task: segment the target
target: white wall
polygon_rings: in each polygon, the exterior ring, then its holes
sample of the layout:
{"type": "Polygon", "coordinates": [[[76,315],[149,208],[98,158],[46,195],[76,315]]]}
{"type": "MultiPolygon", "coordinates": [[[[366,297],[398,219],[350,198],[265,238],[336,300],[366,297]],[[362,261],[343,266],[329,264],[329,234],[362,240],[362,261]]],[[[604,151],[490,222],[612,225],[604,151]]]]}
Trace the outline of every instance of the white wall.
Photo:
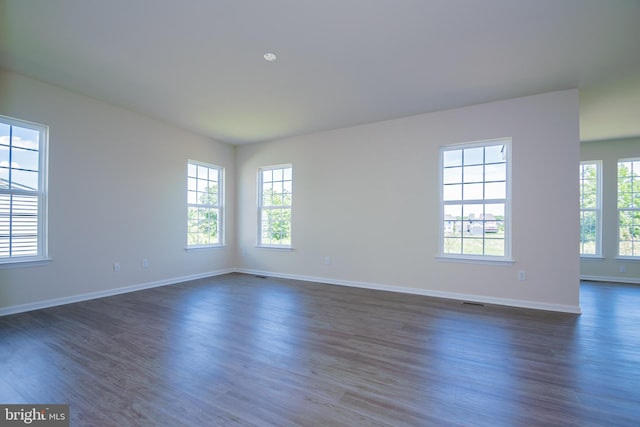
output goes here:
{"type": "Polygon", "coordinates": [[[468,107],[246,146],[237,148],[238,216],[238,266],[243,271],[378,288],[546,309],[575,312],[579,310],[578,187],[576,176],[579,161],[578,90],[569,90],[468,107]],[[438,158],[440,145],[512,136],[513,252],[514,266],[451,263],[438,260],[439,213],[438,158]],[[258,167],[292,162],[294,170],[293,251],[286,251],[256,248],[256,175],[258,167]],[[518,270],[526,271],[526,281],[517,281],[518,270]],[[326,256],[331,257],[332,263],[325,265],[326,256]]]}
{"type": "Polygon", "coordinates": [[[619,159],[640,157],[640,138],[614,140],[581,142],[581,160],[585,161],[592,160],[600,160],[602,164],[602,258],[592,258],[582,257],[581,262],[581,274],[585,279],[626,282],[633,283],[640,283],[640,261],[616,260],[617,255],[618,243],[617,239],[618,233],[617,190],[617,163],[619,159]],[[620,271],[620,266],[624,266],[625,272],[620,271]]]}
{"type": "Polygon", "coordinates": [[[0,314],[58,303],[238,269],[299,278],[565,311],[577,311],[579,275],[576,169],[579,159],[577,90],[564,91],[475,106],[234,148],[135,113],[16,74],[0,71],[0,114],[50,125],[49,212],[49,245],[52,261],[46,266],[0,270],[0,314]],[[440,145],[511,136],[513,140],[513,267],[438,262],[438,151],[440,145]],[[213,251],[185,252],[186,209],[185,205],[186,163],[189,158],[226,167],[227,189],[227,247],[213,251]],[[256,171],[259,166],[288,163],[294,163],[294,189],[293,252],[256,249],[256,171]],[[517,281],[517,271],[526,270],[527,280],[517,281]],[[119,260],[123,269],[115,274],[111,264],[119,260]],[[142,269],[141,260],[149,258],[150,268],[142,269]],[[333,263],[325,265],[327,255],[333,263]]]}
{"type": "Polygon", "coordinates": [[[235,215],[235,147],[205,138],[138,114],[119,108],[13,73],[0,72],[0,114],[50,126],[49,199],[49,253],[52,260],[47,266],[9,269],[0,269],[0,313],[16,311],[112,292],[120,288],[168,283],[183,278],[202,276],[230,269],[234,267],[235,215]],[[227,248],[200,252],[186,252],[186,163],[189,158],[226,167],[227,182],[227,248]],[[121,262],[121,272],[115,273],[111,265],[116,261],[121,262]],[[142,258],[149,259],[149,269],[142,269],[142,258]]]}

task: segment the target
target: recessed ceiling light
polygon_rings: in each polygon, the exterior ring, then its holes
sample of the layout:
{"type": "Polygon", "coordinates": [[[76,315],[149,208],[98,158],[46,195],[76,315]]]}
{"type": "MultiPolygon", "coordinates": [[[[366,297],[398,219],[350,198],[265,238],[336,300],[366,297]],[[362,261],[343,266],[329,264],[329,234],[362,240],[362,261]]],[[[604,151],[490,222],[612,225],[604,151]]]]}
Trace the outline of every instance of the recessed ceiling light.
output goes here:
{"type": "Polygon", "coordinates": [[[263,56],[266,61],[271,62],[275,61],[277,58],[275,54],[276,53],[268,52],[263,55],[263,56]]]}

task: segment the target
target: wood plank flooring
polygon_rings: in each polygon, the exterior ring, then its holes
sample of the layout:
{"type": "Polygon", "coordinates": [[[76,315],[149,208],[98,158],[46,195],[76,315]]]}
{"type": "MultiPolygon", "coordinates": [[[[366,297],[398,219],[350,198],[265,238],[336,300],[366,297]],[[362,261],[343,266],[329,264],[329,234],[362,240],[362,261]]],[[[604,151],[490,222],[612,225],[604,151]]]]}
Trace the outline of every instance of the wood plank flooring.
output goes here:
{"type": "Polygon", "coordinates": [[[0,403],[69,403],[72,426],[475,426],[640,426],[640,286],[583,283],[581,300],[582,316],[493,306],[474,306],[441,299],[238,274],[227,275],[0,318],[0,403]]]}

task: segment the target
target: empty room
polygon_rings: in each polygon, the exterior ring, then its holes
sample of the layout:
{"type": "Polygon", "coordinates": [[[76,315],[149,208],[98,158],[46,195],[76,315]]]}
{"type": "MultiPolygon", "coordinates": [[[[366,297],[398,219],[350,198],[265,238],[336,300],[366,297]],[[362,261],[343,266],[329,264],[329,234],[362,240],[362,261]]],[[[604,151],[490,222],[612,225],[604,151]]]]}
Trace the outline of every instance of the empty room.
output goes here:
{"type": "Polygon", "coordinates": [[[149,1],[0,0],[0,425],[147,426],[637,426],[640,421],[640,21],[640,2],[633,0],[329,0],[325,2],[232,0],[149,1]]]}

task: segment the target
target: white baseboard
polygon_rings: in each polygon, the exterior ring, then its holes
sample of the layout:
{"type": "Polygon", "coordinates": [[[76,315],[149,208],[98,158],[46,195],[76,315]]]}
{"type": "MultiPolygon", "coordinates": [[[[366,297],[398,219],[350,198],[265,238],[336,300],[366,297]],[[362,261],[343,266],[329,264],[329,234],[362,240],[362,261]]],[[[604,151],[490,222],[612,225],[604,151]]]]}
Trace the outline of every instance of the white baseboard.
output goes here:
{"type": "Polygon", "coordinates": [[[585,281],[608,282],[620,283],[633,284],[640,284],[640,278],[634,278],[611,276],[603,276],[585,275],[581,275],[580,279],[585,281]]]}
{"type": "MultiPolygon", "coordinates": [[[[289,274],[240,268],[231,268],[162,280],[113,289],[42,301],[31,303],[0,308],[0,317],[3,316],[100,298],[163,286],[236,272],[240,273],[306,281],[310,282],[361,288],[426,296],[457,300],[515,307],[578,314],[582,313],[579,306],[543,303],[531,301],[508,299],[483,296],[395,286],[375,283],[343,280],[310,276],[289,274]]],[[[583,276],[583,280],[615,281],[622,282],[619,278],[583,276]]],[[[628,281],[625,283],[640,283],[640,281],[628,281]]]]}
{"type": "Polygon", "coordinates": [[[575,314],[580,314],[581,310],[579,306],[543,303],[532,301],[508,299],[466,294],[437,291],[424,289],[402,287],[373,283],[340,280],[327,278],[287,274],[238,268],[234,271],[241,273],[273,277],[306,281],[311,282],[362,288],[434,297],[463,301],[491,304],[522,308],[550,311],[561,312],[575,314]]]}
{"type": "Polygon", "coordinates": [[[226,269],[167,279],[135,285],[102,291],[94,292],[67,297],[59,298],[0,308],[0,317],[8,315],[20,313],[78,302],[117,295],[152,288],[176,284],[184,282],[235,272],[235,269],[226,269]]]}

